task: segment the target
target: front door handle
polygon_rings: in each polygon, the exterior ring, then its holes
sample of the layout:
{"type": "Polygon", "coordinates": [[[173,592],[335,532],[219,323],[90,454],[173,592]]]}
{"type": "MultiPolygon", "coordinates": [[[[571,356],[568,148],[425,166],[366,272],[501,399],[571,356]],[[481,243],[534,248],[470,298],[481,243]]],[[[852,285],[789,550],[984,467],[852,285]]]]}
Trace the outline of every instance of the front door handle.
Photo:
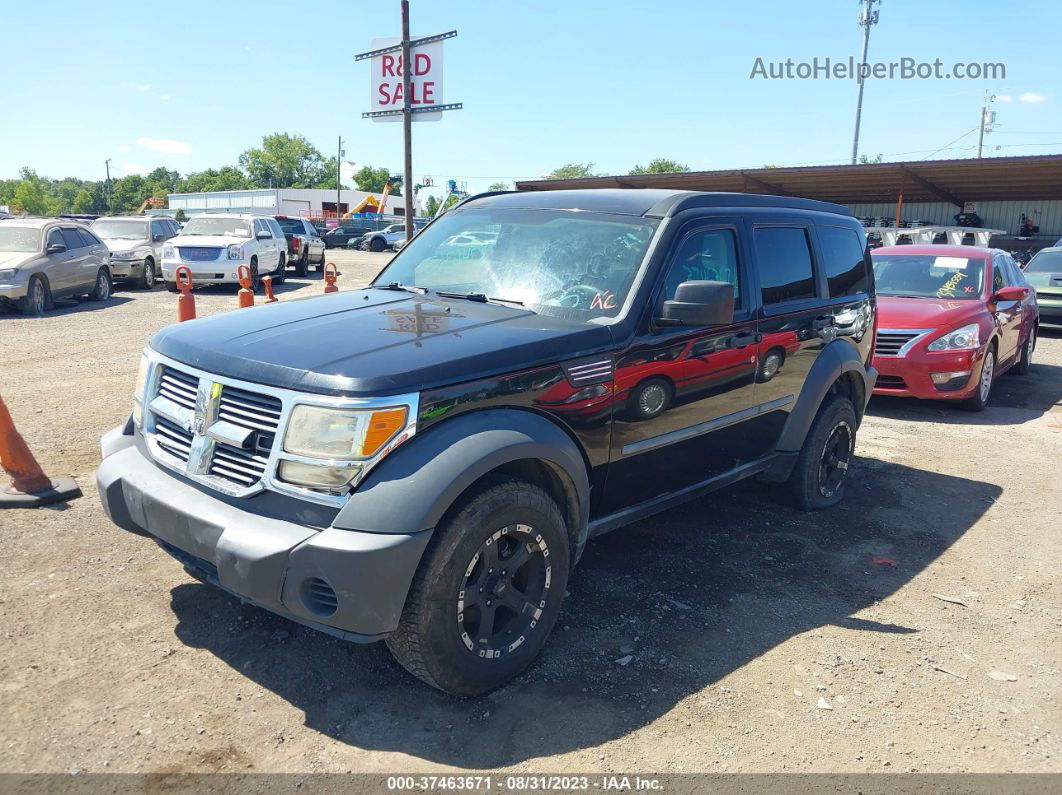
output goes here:
{"type": "Polygon", "coordinates": [[[735,349],[745,347],[751,344],[760,342],[762,338],[761,335],[749,331],[745,331],[735,335],[725,338],[725,344],[727,348],[735,349]]]}
{"type": "Polygon", "coordinates": [[[835,325],[836,321],[835,316],[831,315],[820,315],[813,320],[812,327],[815,330],[821,330],[835,325]]]}

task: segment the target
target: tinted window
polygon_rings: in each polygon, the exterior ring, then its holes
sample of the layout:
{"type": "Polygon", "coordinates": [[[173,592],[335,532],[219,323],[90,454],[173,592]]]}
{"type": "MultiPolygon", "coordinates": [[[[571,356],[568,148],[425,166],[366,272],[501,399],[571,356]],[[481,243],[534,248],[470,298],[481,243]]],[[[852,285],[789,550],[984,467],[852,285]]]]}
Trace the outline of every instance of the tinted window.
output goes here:
{"type": "Polygon", "coordinates": [[[278,218],[277,221],[284,233],[300,234],[304,233],[301,219],[291,218],[278,218]]]}
{"type": "Polygon", "coordinates": [[[270,219],[266,223],[270,230],[277,239],[284,237],[283,231],[279,225],[277,221],[270,219]]]}
{"type": "Polygon", "coordinates": [[[150,233],[152,238],[158,235],[166,236],[166,228],[162,221],[152,221],[150,225],[150,233]]]}
{"type": "Polygon", "coordinates": [[[47,247],[60,244],[65,245],[66,244],[59,229],[55,228],[50,231],[47,241],[47,247]]]}
{"type": "Polygon", "coordinates": [[[803,228],[781,227],[761,227],[755,229],[754,236],[757,255],[757,264],[763,304],[768,305],[816,297],[816,291],[811,252],[806,232],[803,228]]]}
{"type": "Polygon", "coordinates": [[[855,230],[837,227],[822,226],[817,229],[822,247],[823,259],[828,281],[830,297],[848,296],[866,292],[868,288],[868,277],[865,259],[865,247],[860,235],[855,230]]]}
{"type": "Polygon", "coordinates": [[[73,228],[62,228],[61,232],[68,250],[78,249],[84,247],[86,244],[78,234],[78,230],[73,228]]]}
{"type": "Polygon", "coordinates": [[[734,231],[725,229],[696,231],[682,241],[669,268],[663,293],[663,300],[673,299],[677,288],[682,282],[703,280],[727,282],[734,286],[735,307],[741,306],[741,299],[737,253],[734,231]]]}
{"type": "Polygon", "coordinates": [[[1006,285],[1002,263],[1002,259],[998,256],[993,258],[993,292],[1003,288],[1006,285]]]}
{"type": "Polygon", "coordinates": [[[100,241],[93,236],[92,233],[84,229],[78,229],[77,232],[82,239],[83,246],[90,247],[100,244],[100,241]]]}

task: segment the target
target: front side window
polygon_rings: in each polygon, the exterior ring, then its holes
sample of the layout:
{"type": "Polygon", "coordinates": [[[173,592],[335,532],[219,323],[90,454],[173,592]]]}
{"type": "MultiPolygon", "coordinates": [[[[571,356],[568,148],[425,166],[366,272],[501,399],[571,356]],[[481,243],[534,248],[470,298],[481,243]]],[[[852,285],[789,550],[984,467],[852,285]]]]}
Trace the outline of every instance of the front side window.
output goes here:
{"type": "Polygon", "coordinates": [[[223,236],[247,238],[251,238],[251,227],[246,220],[237,218],[229,218],[205,216],[191,219],[186,225],[182,232],[182,236],[223,236]]]}
{"type": "Polygon", "coordinates": [[[827,277],[830,298],[855,295],[868,292],[868,271],[865,260],[865,245],[860,234],[852,229],[827,226],[821,226],[817,229],[822,248],[823,262],[827,277]]]}
{"type": "Polygon", "coordinates": [[[594,212],[514,209],[469,208],[453,210],[419,233],[375,280],[377,286],[392,283],[465,293],[480,293],[488,297],[520,302],[537,312],[583,321],[617,317],[627,298],[659,220],[594,212]]]}
{"type": "Polygon", "coordinates": [[[800,227],[759,227],[754,230],[758,274],[760,282],[763,305],[769,305],[814,298],[816,290],[812,256],[806,230],[800,227]]]}
{"type": "Polygon", "coordinates": [[[727,229],[696,231],[683,239],[672,260],[666,277],[662,300],[674,299],[677,288],[682,282],[703,280],[727,282],[734,286],[735,308],[741,307],[742,296],[740,288],[736,238],[733,230],[727,229]]]}
{"type": "Polygon", "coordinates": [[[986,267],[986,259],[982,257],[971,258],[948,256],[887,254],[873,256],[874,275],[877,294],[897,297],[971,300],[980,298],[986,267]]]}
{"type": "Polygon", "coordinates": [[[999,256],[993,257],[993,293],[1003,288],[1006,284],[1005,276],[1003,267],[1002,260],[999,256]]]}

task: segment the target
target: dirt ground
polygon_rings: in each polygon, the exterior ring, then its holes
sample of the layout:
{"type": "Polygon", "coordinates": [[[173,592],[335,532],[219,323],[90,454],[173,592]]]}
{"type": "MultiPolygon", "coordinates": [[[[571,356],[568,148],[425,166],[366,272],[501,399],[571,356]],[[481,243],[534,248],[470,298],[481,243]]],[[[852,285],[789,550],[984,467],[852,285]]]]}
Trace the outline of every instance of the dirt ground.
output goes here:
{"type": "MultiPolygon", "coordinates": [[[[391,660],[384,645],[350,645],[287,622],[193,580],[156,545],[112,527],[100,507],[93,480],[100,435],[127,416],[139,352],[151,334],[176,316],[173,295],[122,290],[104,304],[68,304],[38,320],[0,313],[0,391],[28,443],[49,473],[75,475],[86,494],[66,507],[0,513],[0,771],[398,772],[466,768],[545,772],[1011,772],[1062,772],[1062,485],[1062,335],[1043,335],[1029,376],[1001,376],[989,409],[979,416],[939,404],[874,399],[858,437],[858,460],[841,507],[809,516],[778,505],[767,485],[753,481],[595,540],[575,574],[560,622],[538,663],[513,683],[483,699],[456,700],[421,685],[391,660]]],[[[343,290],[371,279],[387,256],[336,252],[343,290]]],[[[200,315],[234,309],[233,291],[214,287],[197,294],[200,315]]],[[[320,292],[323,282],[317,275],[281,287],[284,300],[320,292]]]]}

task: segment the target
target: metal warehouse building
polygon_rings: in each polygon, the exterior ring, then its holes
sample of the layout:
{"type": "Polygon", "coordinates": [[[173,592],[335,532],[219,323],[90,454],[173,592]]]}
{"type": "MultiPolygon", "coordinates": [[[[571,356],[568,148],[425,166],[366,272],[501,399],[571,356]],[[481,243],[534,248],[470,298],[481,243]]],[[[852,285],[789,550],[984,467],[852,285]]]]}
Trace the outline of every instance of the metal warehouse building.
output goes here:
{"type": "MultiPolygon", "coordinates": [[[[337,191],[328,189],[266,189],[168,194],[168,208],[172,211],[180,209],[188,216],[201,213],[252,213],[272,215],[288,215],[310,217],[337,217],[337,191]]],[[[357,190],[341,190],[339,196],[338,215],[357,211],[366,198],[371,197],[378,202],[379,195],[357,190]]],[[[404,197],[389,197],[386,202],[385,212],[389,214],[404,215],[404,197]]]]}
{"type": "Polygon", "coordinates": [[[847,205],[856,216],[899,218],[905,221],[924,221],[937,226],[955,225],[955,215],[973,211],[981,218],[983,227],[1006,230],[1007,235],[994,237],[991,245],[1003,248],[1040,248],[1062,238],[1062,155],[901,162],[855,165],[769,168],[525,181],[516,183],[519,190],[536,190],[608,187],[663,188],[769,194],[806,197],[847,205]],[[1015,240],[1024,215],[1031,218],[1040,231],[1032,240],[1015,240]]]}

